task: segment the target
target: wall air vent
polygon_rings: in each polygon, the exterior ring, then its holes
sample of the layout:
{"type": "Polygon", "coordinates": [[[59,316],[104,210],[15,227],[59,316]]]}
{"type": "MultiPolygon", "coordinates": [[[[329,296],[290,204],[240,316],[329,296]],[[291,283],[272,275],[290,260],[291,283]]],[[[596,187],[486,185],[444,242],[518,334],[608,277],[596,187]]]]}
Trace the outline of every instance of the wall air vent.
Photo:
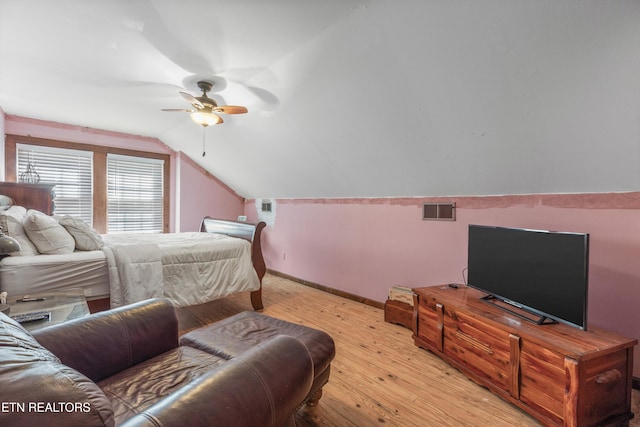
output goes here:
{"type": "Polygon", "coordinates": [[[261,207],[262,212],[271,212],[272,210],[272,205],[271,201],[263,201],[261,207]]]}
{"type": "Polygon", "coordinates": [[[455,203],[436,203],[438,204],[425,203],[423,206],[423,220],[442,220],[455,221],[455,203]]]}

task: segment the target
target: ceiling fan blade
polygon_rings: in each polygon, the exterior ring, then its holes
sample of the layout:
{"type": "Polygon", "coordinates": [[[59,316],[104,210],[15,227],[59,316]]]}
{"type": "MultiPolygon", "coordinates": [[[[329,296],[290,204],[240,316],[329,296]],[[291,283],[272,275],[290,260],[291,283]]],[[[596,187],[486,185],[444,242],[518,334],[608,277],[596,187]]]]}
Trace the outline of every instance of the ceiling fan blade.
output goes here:
{"type": "MultiPolygon", "coordinates": [[[[209,42],[205,45],[204,41],[195,45],[180,37],[176,37],[175,27],[167,23],[173,23],[172,19],[182,19],[175,15],[179,10],[178,5],[160,4],[152,0],[140,0],[133,3],[127,7],[131,9],[132,17],[135,21],[133,28],[140,32],[141,36],[150,44],[177,69],[193,73],[197,71],[213,73],[211,58],[216,58],[221,56],[220,52],[212,51],[214,47],[209,42]]],[[[198,29],[202,22],[206,22],[208,37],[215,39],[222,39],[222,34],[216,29],[220,27],[213,22],[211,14],[203,14],[203,16],[196,16],[199,20],[197,24],[191,24],[198,29]]]]}
{"type": "Polygon", "coordinates": [[[275,110],[279,105],[279,99],[276,95],[262,88],[251,86],[246,85],[245,87],[255,96],[266,105],[270,107],[270,109],[275,110]]]}
{"type": "Polygon", "coordinates": [[[182,109],[161,109],[161,111],[176,112],[193,112],[196,110],[182,109]]]}
{"type": "Polygon", "coordinates": [[[226,106],[222,106],[216,107],[213,109],[214,111],[226,114],[243,114],[248,112],[247,108],[243,106],[234,106],[228,105],[226,106]]]}
{"type": "Polygon", "coordinates": [[[200,109],[204,108],[204,106],[197,98],[186,92],[180,91],[180,95],[193,105],[195,108],[200,109]]]}

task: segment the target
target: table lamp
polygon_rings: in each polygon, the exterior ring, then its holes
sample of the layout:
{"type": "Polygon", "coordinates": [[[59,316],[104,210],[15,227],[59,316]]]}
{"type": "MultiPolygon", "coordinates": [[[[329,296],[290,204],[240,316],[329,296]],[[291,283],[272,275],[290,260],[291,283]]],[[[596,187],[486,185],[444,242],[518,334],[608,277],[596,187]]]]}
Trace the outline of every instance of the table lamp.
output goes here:
{"type": "Polygon", "coordinates": [[[0,255],[4,255],[13,252],[22,250],[17,240],[11,236],[5,235],[2,226],[0,226],[0,255]]]}
{"type": "MultiPolygon", "coordinates": [[[[0,227],[0,260],[9,253],[21,250],[21,248],[17,240],[11,236],[5,235],[1,226],[0,227]]],[[[0,311],[8,315],[10,306],[6,303],[6,293],[2,292],[5,301],[0,301],[0,311]]]]}

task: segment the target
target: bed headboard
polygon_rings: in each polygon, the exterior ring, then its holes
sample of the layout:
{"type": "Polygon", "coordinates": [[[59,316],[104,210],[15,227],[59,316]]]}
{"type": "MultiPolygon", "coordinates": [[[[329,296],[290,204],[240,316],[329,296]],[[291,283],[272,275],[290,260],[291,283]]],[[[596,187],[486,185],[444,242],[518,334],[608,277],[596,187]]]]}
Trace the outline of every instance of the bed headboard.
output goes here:
{"type": "Polygon", "coordinates": [[[27,209],[36,209],[48,215],[53,214],[53,198],[54,184],[33,184],[10,182],[0,182],[0,194],[12,198],[15,205],[23,206],[27,209]]]}
{"type": "Polygon", "coordinates": [[[234,237],[242,238],[251,242],[255,240],[256,233],[259,233],[266,224],[263,222],[256,224],[244,222],[228,220],[216,219],[207,216],[203,218],[200,228],[200,232],[206,232],[211,233],[228,235],[234,237]]]}

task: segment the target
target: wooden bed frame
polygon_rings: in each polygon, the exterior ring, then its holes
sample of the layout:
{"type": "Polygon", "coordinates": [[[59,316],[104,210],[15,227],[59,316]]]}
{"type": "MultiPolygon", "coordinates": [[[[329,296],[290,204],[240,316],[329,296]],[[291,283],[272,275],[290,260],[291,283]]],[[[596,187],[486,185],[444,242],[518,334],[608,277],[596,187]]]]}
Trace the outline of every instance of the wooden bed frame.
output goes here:
{"type": "Polygon", "coordinates": [[[251,251],[252,263],[260,282],[260,288],[250,293],[251,302],[254,310],[259,311],[263,309],[262,294],[262,280],[266,272],[266,267],[261,248],[261,234],[267,223],[261,221],[256,224],[252,223],[228,220],[216,219],[207,216],[201,221],[200,231],[203,232],[222,234],[247,240],[251,243],[251,251]]]}
{"type": "MultiPolygon", "coordinates": [[[[266,267],[261,248],[261,234],[266,225],[264,221],[256,224],[229,220],[216,219],[206,216],[201,223],[199,231],[226,235],[245,239],[251,243],[251,251],[252,263],[260,282],[260,289],[250,292],[251,303],[255,311],[263,310],[262,293],[262,280],[266,272],[266,267]]],[[[36,209],[51,216],[52,211],[52,193],[53,185],[15,183],[11,182],[0,182],[0,194],[11,197],[16,205],[22,206],[28,209],[36,209]]]]}

